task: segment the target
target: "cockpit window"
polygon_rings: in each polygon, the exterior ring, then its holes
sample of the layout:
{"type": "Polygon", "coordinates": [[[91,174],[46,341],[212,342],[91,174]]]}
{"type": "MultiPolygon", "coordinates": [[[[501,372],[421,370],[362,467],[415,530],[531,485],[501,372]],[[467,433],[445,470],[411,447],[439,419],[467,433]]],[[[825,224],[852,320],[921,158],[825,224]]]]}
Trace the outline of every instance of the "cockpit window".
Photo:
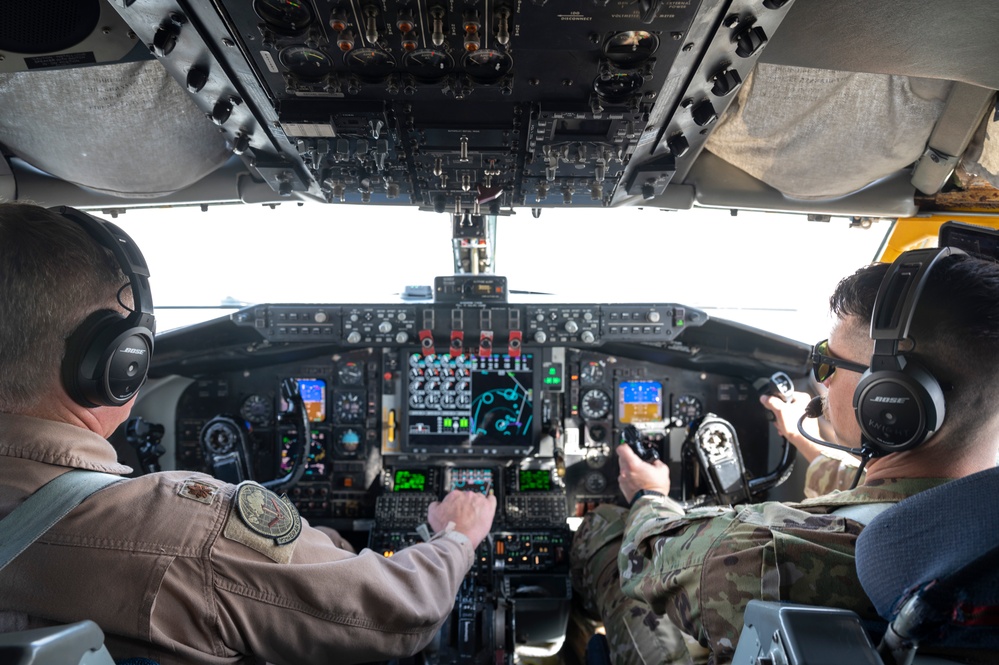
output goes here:
{"type": "MultiPolygon", "coordinates": [[[[883,220],[864,228],[843,217],[815,223],[800,215],[698,209],[689,211],[625,208],[572,210],[546,209],[536,219],[527,208],[497,219],[494,252],[494,273],[507,277],[511,300],[575,302],[678,302],[705,310],[711,315],[755,326],[803,342],[825,335],[826,296],[840,278],[873,260],[892,224],[883,220]]],[[[407,286],[432,285],[435,276],[454,274],[451,215],[383,207],[303,205],[276,206],[215,206],[203,211],[193,207],[130,210],[116,220],[140,245],[150,266],[160,332],[225,315],[246,304],[273,302],[390,302],[402,299],[407,286]]]]}

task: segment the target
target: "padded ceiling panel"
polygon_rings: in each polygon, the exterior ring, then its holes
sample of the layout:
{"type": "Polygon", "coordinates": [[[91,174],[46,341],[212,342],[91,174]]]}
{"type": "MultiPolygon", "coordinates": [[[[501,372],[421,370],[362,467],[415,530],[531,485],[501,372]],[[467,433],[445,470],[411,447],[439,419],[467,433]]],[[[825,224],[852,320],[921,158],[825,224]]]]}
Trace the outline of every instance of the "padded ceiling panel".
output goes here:
{"type": "Polygon", "coordinates": [[[777,33],[762,54],[760,62],[845,71],[899,74],[910,76],[962,81],[999,90],[999,38],[999,3],[994,0],[964,0],[958,4],[962,10],[942,12],[940,0],[908,0],[904,2],[888,2],[865,0],[796,0],[777,33]]]}

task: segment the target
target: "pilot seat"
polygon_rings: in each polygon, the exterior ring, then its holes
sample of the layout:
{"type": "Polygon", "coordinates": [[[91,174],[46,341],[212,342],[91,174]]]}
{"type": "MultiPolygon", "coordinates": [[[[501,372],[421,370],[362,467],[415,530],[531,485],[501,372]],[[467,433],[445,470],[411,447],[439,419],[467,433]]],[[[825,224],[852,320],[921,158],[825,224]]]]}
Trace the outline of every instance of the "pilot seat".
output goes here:
{"type": "Polygon", "coordinates": [[[875,650],[857,614],[844,610],[750,600],[733,665],[786,663],[790,665],[843,664],[900,665],[942,663],[999,663],[999,503],[999,468],[992,468],[911,496],[872,519],[857,539],[856,562],[860,581],[881,617],[890,623],[879,646],[875,650]]]}

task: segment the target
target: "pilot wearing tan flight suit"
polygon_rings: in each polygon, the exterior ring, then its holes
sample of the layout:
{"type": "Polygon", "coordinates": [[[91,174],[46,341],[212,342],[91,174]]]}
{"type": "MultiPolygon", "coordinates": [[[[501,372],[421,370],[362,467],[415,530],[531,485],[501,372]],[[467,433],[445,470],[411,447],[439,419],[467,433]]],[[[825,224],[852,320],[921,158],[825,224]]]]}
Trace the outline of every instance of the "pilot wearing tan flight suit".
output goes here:
{"type": "MultiPolygon", "coordinates": [[[[102,627],[114,658],[146,657],[161,663],[349,663],[412,655],[426,645],[450,613],[460,582],[472,565],[475,547],[489,532],[496,505],[495,497],[457,490],[429,508],[428,521],[436,533],[431,541],[399,551],[389,559],[367,549],[355,555],[337,534],[310,527],[287,501],[256,484],[228,485],[202,474],[174,471],[147,475],[113,484],[90,496],[0,572],[0,632],[92,619],[102,627]]],[[[47,482],[75,468],[127,475],[106,438],[127,418],[132,403],[95,405],[92,384],[75,385],[62,365],[63,353],[81,341],[71,335],[97,310],[112,309],[96,326],[132,324],[134,312],[121,262],[76,221],[37,206],[0,203],[0,518],[6,515],[47,482]]],[[[138,323],[139,352],[127,343],[117,350],[140,356],[145,323],[138,323]]],[[[113,403],[116,387],[98,383],[97,391],[110,389],[113,403]]]]}

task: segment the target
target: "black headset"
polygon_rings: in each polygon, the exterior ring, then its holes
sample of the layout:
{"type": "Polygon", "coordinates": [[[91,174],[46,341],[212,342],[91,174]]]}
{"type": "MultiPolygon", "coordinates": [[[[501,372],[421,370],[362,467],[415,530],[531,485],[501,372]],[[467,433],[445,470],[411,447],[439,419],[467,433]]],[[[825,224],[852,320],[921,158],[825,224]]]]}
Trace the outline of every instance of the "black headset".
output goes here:
{"type": "Polygon", "coordinates": [[[79,225],[102,247],[110,250],[127,279],[133,295],[132,310],[127,317],[111,309],[98,310],[89,315],[67,339],[61,373],[64,387],[75,402],[87,407],[123,405],[133,398],[145,380],[150,366],[155,328],[151,290],[148,283],[149,271],[141,252],[129,236],[118,226],[70,207],[62,206],[49,209],[79,225]]]}
{"type": "Polygon", "coordinates": [[[945,405],[942,387],[928,370],[898,350],[900,342],[907,338],[917,303],[932,268],[945,256],[966,253],[956,248],[945,247],[906,251],[891,264],[881,283],[876,297],[871,324],[871,337],[876,342],[869,369],[862,376],[854,394],[853,407],[861,429],[863,445],[874,456],[909,450],[923,443],[939,429],[945,418],[945,405]]]}

